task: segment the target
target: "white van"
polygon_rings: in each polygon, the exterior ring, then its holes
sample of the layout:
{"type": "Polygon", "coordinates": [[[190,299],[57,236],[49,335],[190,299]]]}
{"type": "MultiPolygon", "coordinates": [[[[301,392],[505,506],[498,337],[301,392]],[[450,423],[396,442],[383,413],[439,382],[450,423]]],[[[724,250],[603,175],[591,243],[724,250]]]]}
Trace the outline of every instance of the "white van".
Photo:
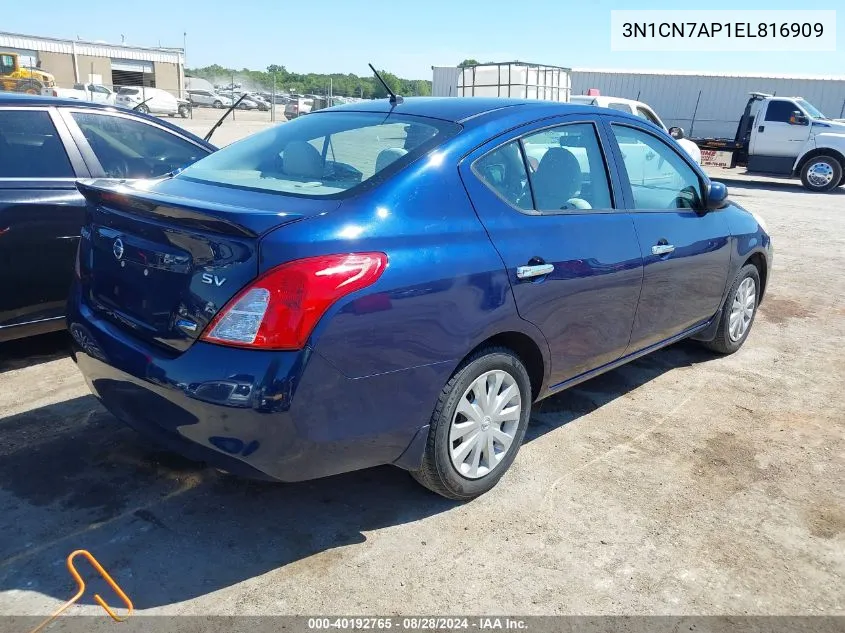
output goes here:
{"type": "Polygon", "coordinates": [[[190,101],[179,99],[165,90],[146,87],[122,87],[117,91],[116,105],[137,110],[138,112],[172,116],[179,115],[186,119],[190,113],[190,101]]]}

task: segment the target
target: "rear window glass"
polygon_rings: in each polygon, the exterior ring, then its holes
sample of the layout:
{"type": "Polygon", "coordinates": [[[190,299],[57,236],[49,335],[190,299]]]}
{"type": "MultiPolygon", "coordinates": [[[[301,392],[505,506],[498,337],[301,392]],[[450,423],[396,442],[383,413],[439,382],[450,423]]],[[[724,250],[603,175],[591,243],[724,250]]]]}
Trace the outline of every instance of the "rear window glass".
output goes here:
{"type": "Polygon", "coordinates": [[[450,122],[394,114],[350,112],[328,112],[307,115],[288,123],[271,128],[220,150],[184,170],[177,177],[222,185],[311,197],[344,197],[352,194],[367,183],[374,184],[405,166],[458,132],[461,126],[450,122]]]}

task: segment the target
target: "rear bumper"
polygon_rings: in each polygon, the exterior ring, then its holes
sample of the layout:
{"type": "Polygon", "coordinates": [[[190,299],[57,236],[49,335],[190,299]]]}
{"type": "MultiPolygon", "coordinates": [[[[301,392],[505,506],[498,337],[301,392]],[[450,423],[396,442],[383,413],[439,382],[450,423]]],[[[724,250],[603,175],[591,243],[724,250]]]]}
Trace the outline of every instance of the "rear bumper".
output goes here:
{"type": "Polygon", "coordinates": [[[68,326],[74,340],[74,357],[92,392],[113,415],[130,426],[186,457],[244,476],[287,481],[306,480],[391,462],[411,470],[420,464],[425,441],[414,440],[428,422],[439,390],[448,378],[449,366],[439,364],[351,380],[311,349],[294,352],[270,352],[234,349],[198,342],[177,356],[136,339],[110,322],[98,318],[79,298],[79,291],[75,288],[68,308],[68,326]]]}

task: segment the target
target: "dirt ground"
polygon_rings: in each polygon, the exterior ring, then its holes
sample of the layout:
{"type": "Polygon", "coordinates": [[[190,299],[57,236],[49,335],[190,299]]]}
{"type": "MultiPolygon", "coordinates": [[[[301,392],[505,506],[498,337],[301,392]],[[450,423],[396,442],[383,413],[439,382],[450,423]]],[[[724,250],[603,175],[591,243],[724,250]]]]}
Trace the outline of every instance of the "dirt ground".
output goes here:
{"type": "MultiPolygon", "coordinates": [[[[266,484],[238,480],[161,452],[120,424],[94,401],[66,352],[67,338],[62,334],[0,345],[0,614],[46,614],[73,592],[63,559],[75,548],[90,549],[130,594],[141,613],[198,614],[845,614],[845,297],[845,189],[829,195],[811,195],[792,185],[731,181],[731,197],[765,217],[775,244],[774,268],[767,296],[745,347],[737,355],[718,359],[691,343],[680,343],[536,405],[526,441],[511,471],[493,492],[462,506],[427,493],[400,470],[384,467],[301,484],[266,484]]],[[[80,612],[100,613],[88,597],[80,612]]]]}

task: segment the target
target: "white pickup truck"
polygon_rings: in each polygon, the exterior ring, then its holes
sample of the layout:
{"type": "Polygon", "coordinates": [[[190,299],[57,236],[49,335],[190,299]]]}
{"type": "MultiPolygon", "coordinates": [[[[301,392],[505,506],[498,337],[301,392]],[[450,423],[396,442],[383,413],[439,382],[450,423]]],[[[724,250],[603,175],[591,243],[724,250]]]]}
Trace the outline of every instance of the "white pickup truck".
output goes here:
{"type": "Polygon", "coordinates": [[[702,151],[702,165],[730,168],[745,165],[747,172],[797,177],[808,190],[820,192],[829,191],[845,184],[845,121],[829,119],[802,97],[777,97],[763,93],[751,93],[744,112],[740,119],[734,139],[703,138],[693,140],[702,151]]]}
{"type": "Polygon", "coordinates": [[[56,87],[43,89],[43,93],[49,96],[90,101],[100,103],[115,104],[116,94],[108,88],[100,84],[74,84],[73,88],[62,88],[56,87]]]}

